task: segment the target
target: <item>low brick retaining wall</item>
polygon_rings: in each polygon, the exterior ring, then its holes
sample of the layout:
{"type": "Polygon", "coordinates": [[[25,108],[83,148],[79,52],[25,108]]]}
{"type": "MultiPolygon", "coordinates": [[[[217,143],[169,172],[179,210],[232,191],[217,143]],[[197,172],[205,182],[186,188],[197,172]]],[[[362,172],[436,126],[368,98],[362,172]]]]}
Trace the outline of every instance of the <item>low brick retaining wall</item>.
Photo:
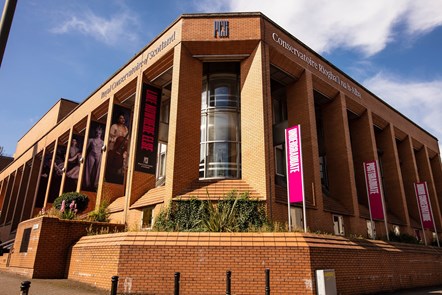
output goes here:
{"type": "Polygon", "coordinates": [[[181,272],[180,294],[200,294],[204,295],[225,293],[225,272],[231,270],[232,294],[265,294],[265,269],[270,268],[271,294],[315,294],[315,269],[335,269],[338,294],[361,294],[423,286],[439,285],[442,281],[442,250],[434,247],[393,243],[386,243],[381,241],[351,240],[340,237],[295,233],[187,233],[129,232],[124,233],[83,237],[73,248],[67,278],[91,284],[100,288],[110,289],[112,276],[117,274],[120,278],[118,291],[148,294],[173,294],[175,272],[181,272]]]}
{"type": "Polygon", "coordinates": [[[13,248],[10,253],[6,253],[1,257],[0,265],[4,265],[1,261],[5,261],[4,270],[17,273],[33,278],[40,278],[57,279],[66,278],[66,273],[67,265],[71,248],[82,236],[86,236],[89,229],[100,232],[101,227],[111,232],[124,230],[125,226],[121,224],[102,223],[71,220],[61,220],[57,218],[45,217],[38,217],[23,222],[19,224],[13,248]],[[26,249],[22,249],[24,234],[25,230],[28,230],[27,245],[26,249]]]}

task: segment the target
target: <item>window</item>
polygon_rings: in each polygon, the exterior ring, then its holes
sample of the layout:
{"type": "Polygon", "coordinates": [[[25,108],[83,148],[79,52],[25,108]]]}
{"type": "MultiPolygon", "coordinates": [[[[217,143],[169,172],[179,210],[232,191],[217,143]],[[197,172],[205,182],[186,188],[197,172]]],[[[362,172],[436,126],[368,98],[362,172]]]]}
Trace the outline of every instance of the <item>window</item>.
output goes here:
{"type": "Polygon", "coordinates": [[[285,92],[281,92],[283,93],[278,93],[278,96],[272,99],[273,124],[277,124],[287,120],[288,116],[287,107],[287,103],[285,95],[285,92]]]}
{"type": "Polygon", "coordinates": [[[339,215],[333,215],[333,221],[334,233],[335,235],[339,235],[343,236],[345,235],[344,224],[343,216],[339,215]]]}
{"type": "Polygon", "coordinates": [[[28,252],[29,241],[30,241],[31,228],[25,228],[23,232],[22,240],[21,242],[20,249],[20,253],[27,252],[28,252]]]}
{"type": "Polygon", "coordinates": [[[302,230],[303,228],[303,217],[302,208],[298,207],[292,207],[292,205],[290,209],[291,219],[291,226],[293,230],[302,230]]]}
{"type": "MultiPolygon", "coordinates": [[[[165,180],[166,172],[166,162],[167,148],[167,144],[161,143],[161,141],[158,145],[158,151],[157,168],[156,173],[157,171],[157,177],[156,175],[157,181],[165,180]]],[[[161,184],[162,186],[164,183],[164,181],[162,181],[161,184]]]]}
{"type": "Polygon", "coordinates": [[[160,122],[162,123],[169,124],[170,108],[170,99],[168,99],[166,100],[161,102],[160,115],[160,122]]]}
{"type": "Polygon", "coordinates": [[[280,144],[280,145],[275,146],[275,159],[276,175],[281,176],[286,176],[286,167],[285,152],[284,145],[280,144]]]}
{"type": "Polygon", "coordinates": [[[287,110],[286,87],[277,81],[272,79],[271,83],[272,110],[273,132],[274,159],[275,163],[275,184],[281,186],[286,187],[287,183],[286,176],[286,166],[285,143],[285,129],[287,128],[288,120],[287,122],[288,114],[287,110]]]}
{"type": "Polygon", "coordinates": [[[397,225],[393,225],[393,231],[396,236],[400,236],[401,232],[400,234],[400,227],[397,225]]]}
{"type": "Polygon", "coordinates": [[[328,180],[327,169],[327,165],[326,156],[325,155],[319,157],[319,166],[321,182],[324,188],[328,190],[328,180]]]}
{"type": "Polygon", "coordinates": [[[239,66],[235,63],[206,63],[204,66],[205,75],[203,79],[202,95],[201,102],[200,157],[199,174],[200,178],[240,178],[241,173],[240,140],[240,107],[239,82],[239,66]]]}
{"type": "Polygon", "coordinates": [[[417,241],[421,241],[422,240],[420,232],[420,230],[416,229],[414,230],[415,234],[415,239],[416,237],[417,241]]]}
{"type": "Polygon", "coordinates": [[[376,230],[374,221],[368,220],[366,220],[367,228],[367,232],[368,238],[372,239],[376,239],[376,230]]]}
{"type": "Polygon", "coordinates": [[[149,206],[142,209],[142,223],[141,228],[144,229],[151,229],[153,225],[154,210],[154,206],[149,206]]]}

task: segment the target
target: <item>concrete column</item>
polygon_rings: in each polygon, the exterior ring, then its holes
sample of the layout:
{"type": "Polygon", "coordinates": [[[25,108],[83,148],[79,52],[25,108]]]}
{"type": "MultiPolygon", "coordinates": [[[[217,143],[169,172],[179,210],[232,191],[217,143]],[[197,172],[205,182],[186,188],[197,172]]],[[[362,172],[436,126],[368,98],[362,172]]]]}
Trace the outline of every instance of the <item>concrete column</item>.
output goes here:
{"type": "Polygon", "coordinates": [[[103,139],[105,147],[101,157],[101,162],[99,174],[99,178],[97,192],[95,200],[95,208],[99,208],[104,189],[105,181],[104,183],[105,173],[106,167],[109,137],[109,132],[112,121],[113,108],[115,95],[112,95],[108,102],[108,108],[106,121],[105,130],[103,130],[104,134],[104,138],[103,139]]]}
{"type": "MultiPolygon", "coordinates": [[[[47,172],[45,170],[44,172],[45,165],[45,161],[49,148],[50,147],[45,146],[42,152],[41,161],[41,165],[40,170],[38,176],[36,191],[35,196],[34,206],[37,208],[44,208],[44,204],[45,196],[47,188],[48,180],[47,182],[48,176],[42,179],[42,174],[47,172]]],[[[49,172],[46,174],[49,175],[49,172]]]]}
{"type": "Polygon", "coordinates": [[[165,202],[167,204],[169,200],[182,192],[185,188],[189,187],[192,181],[199,178],[200,142],[201,102],[202,80],[202,63],[193,57],[183,45],[179,43],[174,50],[174,54],[171,95],[170,110],[170,117],[168,141],[168,154],[166,167],[165,202]]]}
{"type": "Polygon", "coordinates": [[[4,197],[3,200],[0,217],[0,227],[5,224],[7,212],[11,199],[11,193],[15,177],[15,171],[9,175],[6,181],[6,177],[5,179],[6,183],[3,184],[2,193],[4,197]]]}
{"type": "Polygon", "coordinates": [[[80,162],[80,166],[79,175],[77,183],[77,187],[76,191],[80,193],[83,181],[84,170],[86,155],[88,138],[89,138],[90,129],[91,121],[91,114],[89,113],[87,117],[87,121],[86,123],[84,139],[83,141],[82,154],[81,156],[83,160],[80,162]]]}
{"type": "Polygon", "coordinates": [[[316,125],[312,74],[307,69],[294,84],[287,86],[287,98],[288,120],[288,126],[301,124],[302,154],[303,158],[304,178],[305,196],[308,205],[318,210],[307,210],[307,224],[311,229],[320,228],[324,225],[332,226],[332,222],[324,217],[323,209],[322,191],[319,168],[319,159],[317,133],[316,125]]]}
{"type": "Polygon", "coordinates": [[[442,221],[441,208],[437,198],[436,188],[435,183],[431,169],[430,161],[427,148],[428,147],[424,146],[420,150],[415,152],[416,160],[419,173],[419,182],[427,181],[428,191],[432,208],[434,218],[436,223],[437,231],[440,232],[442,231],[442,221]]]}
{"type": "Polygon", "coordinates": [[[430,159],[431,170],[433,175],[435,190],[436,188],[437,199],[439,203],[439,206],[442,207],[442,167],[440,154],[436,154],[433,158],[430,159]]]}
{"type": "Polygon", "coordinates": [[[62,175],[60,187],[59,194],[60,195],[64,193],[64,187],[66,179],[66,174],[68,167],[69,161],[68,163],[69,157],[70,159],[69,153],[71,146],[72,139],[73,133],[73,126],[70,128],[69,135],[68,139],[69,137],[68,143],[66,147],[66,153],[64,163],[64,168],[65,170],[63,174],[62,175]]]}
{"type": "Polygon", "coordinates": [[[48,202],[51,186],[53,173],[55,173],[54,170],[54,165],[57,151],[58,145],[58,137],[54,145],[52,158],[50,166],[50,171],[48,177],[47,188],[45,193],[45,197],[43,205],[43,208],[46,208],[48,202]]]}
{"type": "MultiPolygon", "coordinates": [[[[419,177],[416,163],[415,159],[412,144],[411,139],[408,135],[404,140],[397,144],[397,148],[400,161],[400,165],[404,191],[406,199],[409,218],[410,226],[414,227],[421,228],[420,219],[416,198],[414,186],[413,184],[418,181],[419,177]]],[[[412,231],[410,234],[414,234],[412,231]]]]}
{"type": "MultiPolygon", "coordinates": [[[[352,151],[354,167],[357,192],[358,198],[358,202],[368,208],[368,200],[364,174],[363,163],[369,161],[377,160],[376,143],[373,128],[371,113],[367,110],[358,118],[351,121],[349,125],[350,129],[352,147],[352,151]]],[[[363,216],[367,218],[368,216],[363,216]]]]}
{"type": "Polygon", "coordinates": [[[8,224],[12,223],[12,219],[14,215],[16,207],[16,203],[18,198],[18,194],[23,174],[23,167],[19,167],[15,172],[14,181],[12,187],[11,193],[9,198],[10,198],[7,211],[6,214],[6,218],[5,223],[8,224]]]}
{"type": "Polygon", "coordinates": [[[403,186],[402,176],[400,171],[399,158],[396,146],[393,126],[390,124],[385,127],[383,131],[376,136],[377,145],[383,152],[382,159],[382,163],[384,183],[384,196],[386,209],[400,219],[403,225],[409,225],[410,223],[407,211],[407,205],[405,199],[405,194],[403,186]]]}
{"type": "Polygon", "coordinates": [[[1,212],[4,205],[6,190],[7,185],[8,181],[8,177],[6,177],[1,181],[0,192],[0,210],[1,212]]]}
{"type": "Polygon", "coordinates": [[[274,159],[269,157],[272,143],[269,144],[269,135],[271,128],[271,117],[266,116],[268,111],[271,111],[271,100],[270,96],[263,87],[263,85],[270,85],[269,65],[265,61],[266,53],[261,42],[248,59],[244,60],[241,64],[241,147],[242,169],[242,179],[249,183],[262,197],[268,197],[270,193],[268,185],[268,176],[270,173],[270,162],[274,159]]]}
{"type": "MultiPolygon", "coordinates": [[[[365,236],[367,232],[367,227],[365,219],[370,219],[367,191],[365,181],[365,176],[363,167],[363,163],[369,161],[377,160],[376,143],[373,128],[373,122],[371,112],[367,110],[357,118],[349,121],[349,128],[351,139],[351,143],[353,163],[354,174],[356,186],[357,200],[359,209],[357,212],[356,218],[352,221],[352,228],[355,233],[359,233],[365,236]],[[366,209],[362,210],[361,205],[366,209]]],[[[384,226],[380,225],[376,226],[378,235],[380,230],[385,232],[384,226]]]]}
{"type": "Polygon", "coordinates": [[[30,168],[31,164],[29,162],[25,162],[25,163],[22,167],[23,174],[22,175],[18,189],[16,202],[12,219],[12,224],[11,231],[12,231],[16,230],[19,222],[22,215],[23,208],[24,202],[25,204],[27,186],[29,179],[31,167],[30,168]]]}
{"type": "Polygon", "coordinates": [[[20,218],[20,222],[28,219],[33,217],[33,209],[34,209],[37,192],[37,188],[38,184],[39,176],[41,172],[43,161],[38,155],[34,155],[32,161],[30,174],[26,190],[25,197],[22,214],[20,218]]]}
{"type": "Polygon", "coordinates": [[[344,95],[341,91],[331,102],[323,106],[322,110],[324,125],[324,137],[326,149],[330,196],[340,202],[350,213],[359,215],[359,213],[353,168],[353,161],[351,152],[350,133],[348,123],[346,104],[344,95]]]}

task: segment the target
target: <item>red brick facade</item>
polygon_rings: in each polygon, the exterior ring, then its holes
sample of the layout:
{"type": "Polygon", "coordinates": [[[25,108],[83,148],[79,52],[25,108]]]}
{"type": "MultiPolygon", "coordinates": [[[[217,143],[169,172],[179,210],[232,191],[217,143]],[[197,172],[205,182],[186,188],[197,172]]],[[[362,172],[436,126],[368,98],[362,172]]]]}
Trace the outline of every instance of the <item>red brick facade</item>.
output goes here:
{"type": "MultiPolygon", "coordinates": [[[[74,135],[83,141],[76,191],[89,195],[91,211],[105,200],[111,201],[111,221],[124,224],[129,228],[139,228],[143,217],[142,209],[153,210],[154,216],[173,199],[204,195],[207,190],[211,198],[222,198],[229,190],[250,191],[253,197],[265,202],[269,219],[285,223],[288,215],[287,192],[282,175],[277,173],[277,150],[284,127],[301,124],[306,212],[304,219],[310,231],[360,236],[367,237],[370,218],[363,164],[366,160],[382,162],[387,223],[380,220],[374,222],[377,237],[384,237],[393,230],[419,238],[428,244],[434,243],[435,236],[442,240],[442,168],[438,140],[380,99],[262,14],[258,13],[184,14],[78,106],[60,100],[19,142],[14,161],[0,172],[0,240],[20,239],[19,223],[34,217],[40,209],[50,207],[54,198],[67,190],[67,172],[54,179],[54,167],[57,151],[69,150],[74,135]],[[237,154],[231,154],[240,172],[232,179],[223,174],[207,177],[201,174],[200,167],[209,161],[209,152],[203,151],[202,112],[203,81],[207,81],[207,67],[214,64],[225,66],[234,62],[235,72],[226,72],[221,75],[234,75],[238,85],[239,106],[228,110],[239,118],[231,129],[240,130],[239,139],[234,141],[238,150],[237,154]],[[145,83],[162,90],[158,132],[161,144],[167,147],[165,154],[144,156],[142,161],[162,160],[164,175],[159,175],[159,164],[154,175],[137,170],[136,156],[139,151],[138,131],[143,129],[141,102],[145,83]],[[114,123],[113,110],[121,107],[127,111],[130,134],[125,167],[121,167],[121,181],[113,181],[105,177],[108,167],[110,127],[114,123]],[[84,186],[87,151],[86,142],[92,137],[97,123],[105,127],[100,151],[101,159],[97,189],[84,186]],[[413,184],[426,181],[437,230],[422,229],[413,184]],[[221,20],[229,26],[228,35],[221,38],[214,33],[215,23],[221,20]],[[283,101],[287,110],[285,117],[279,122],[274,108],[276,101],[283,101]]],[[[125,244],[109,250],[121,258],[101,264],[105,273],[119,271],[123,251],[130,253],[130,246],[125,244]]],[[[374,242],[375,248],[363,246],[365,253],[377,253],[376,247],[386,255],[400,255],[380,242],[374,242]]],[[[304,251],[315,257],[323,257],[310,246],[304,249],[272,249],[276,258],[279,252],[304,251]]],[[[217,252],[225,251],[222,257],[242,253],[247,250],[232,247],[222,250],[220,244],[217,252]]],[[[149,255],[165,255],[172,250],[147,248],[149,255]]],[[[74,263],[71,268],[81,279],[91,278],[83,271],[74,271],[79,266],[74,263]]],[[[389,286],[399,288],[406,281],[395,277],[389,286]]],[[[387,276],[369,278],[382,286],[387,276]]],[[[185,248],[195,260],[199,248],[185,248]]],[[[386,273],[394,273],[395,263],[386,264],[386,273]]],[[[337,282],[346,293],[352,290],[342,281],[337,282]]],[[[312,280],[311,268],[303,275],[304,280],[312,280]]],[[[288,288],[305,284],[293,279],[288,288]]],[[[278,266],[290,273],[290,267],[281,262],[278,266]]],[[[66,168],[69,160],[65,155],[64,162],[57,164],[66,168]]],[[[222,273],[227,265],[222,263],[216,271],[222,273]]],[[[88,252],[91,262],[100,257],[88,252]]],[[[404,273],[404,278],[411,275],[418,280],[418,274],[404,273]]],[[[231,160],[222,162],[230,170],[231,160]]],[[[392,262],[381,254],[379,260],[392,262]]],[[[417,248],[422,254],[430,248],[417,248]]],[[[376,256],[368,254],[367,263],[376,256]]],[[[254,274],[262,276],[262,268],[254,274]]],[[[231,140],[223,139],[227,147],[231,140]]],[[[367,285],[362,291],[371,292],[367,285]]],[[[317,259],[325,263],[329,258],[317,259]]],[[[160,280],[166,280],[167,272],[160,280]]],[[[368,278],[361,273],[359,278],[368,278]]],[[[133,251],[141,251],[134,246],[133,251]]]]}
{"type": "Polygon", "coordinates": [[[335,269],[337,290],[339,294],[362,294],[440,284],[442,280],[442,250],[432,247],[418,246],[362,240],[349,240],[338,237],[291,233],[184,233],[131,232],[118,234],[83,237],[73,248],[71,257],[68,278],[110,290],[111,276],[119,275],[119,292],[133,292],[159,294],[172,294],[174,289],[174,272],[181,272],[180,294],[221,294],[225,292],[226,279],[225,274],[228,269],[232,272],[232,294],[263,294],[265,289],[265,269],[270,268],[271,294],[315,294],[315,269],[335,269]]]}
{"type": "Polygon", "coordinates": [[[92,232],[100,232],[101,228],[111,232],[124,230],[124,225],[120,225],[104,223],[95,223],[80,221],[61,220],[57,218],[42,217],[38,217],[21,223],[17,231],[16,238],[10,253],[6,253],[2,256],[0,262],[0,267],[4,267],[9,271],[19,273],[32,278],[48,278],[55,279],[68,277],[66,272],[69,261],[68,260],[71,248],[81,237],[87,235],[88,231],[92,232]],[[21,252],[22,241],[25,229],[30,230],[29,243],[25,251],[21,252]]]}

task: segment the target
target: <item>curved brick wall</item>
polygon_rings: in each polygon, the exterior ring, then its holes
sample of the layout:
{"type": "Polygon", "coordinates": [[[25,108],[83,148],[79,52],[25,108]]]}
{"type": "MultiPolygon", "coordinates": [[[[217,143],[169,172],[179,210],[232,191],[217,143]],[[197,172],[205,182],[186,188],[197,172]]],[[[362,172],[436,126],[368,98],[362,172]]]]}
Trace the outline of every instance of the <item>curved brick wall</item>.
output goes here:
{"type": "Polygon", "coordinates": [[[263,294],[265,289],[265,268],[271,268],[271,293],[280,295],[285,294],[315,294],[314,270],[331,268],[336,270],[336,281],[339,294],[360,294],[438,284],[442,281],[442,250],[437,248],[384,242],[380,241],[350,240],[340,237],[295,233],[172,233],[150,232],[129,232],[117,234],[84,237],[73,247],[68,276],[71,279],[91,284],[101,288],[110,289],[111,276],[116,275],[120,276],[119,292],[137,292],[145,294],[172,294],[174,286],[174,272],[181,272],[181,285],[180,294],[225,294],[225,271],[232,270],[232,294],[263,294]]]}

